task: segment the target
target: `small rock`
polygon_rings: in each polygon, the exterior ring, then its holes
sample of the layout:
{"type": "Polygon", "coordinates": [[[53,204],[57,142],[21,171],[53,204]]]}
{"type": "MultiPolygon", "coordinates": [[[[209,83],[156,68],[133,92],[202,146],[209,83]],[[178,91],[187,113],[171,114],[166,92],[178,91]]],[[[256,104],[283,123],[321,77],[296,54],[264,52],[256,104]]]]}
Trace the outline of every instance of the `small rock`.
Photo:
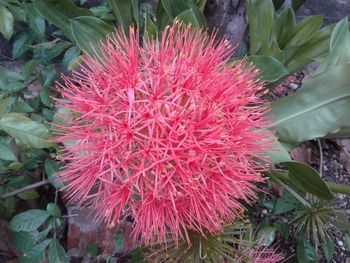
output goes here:
{"type": "Polygon", "coordinates": [[[295,83],[291,83],[290,86],[293,90],[296,90],[299,86],[299,85],[295,83]]]}
{"type": "Polygon", "coordinates": [[[262,214],[266,215],[267,213],[268,215],[268,211],[265,209],[263,209],[262,212],[262,214]]]}
{"type": "Polygon", "coordinates": [[[343,242],[340,240],[338,240],[337,243],[341,248],[343,246],[343,242]]]}

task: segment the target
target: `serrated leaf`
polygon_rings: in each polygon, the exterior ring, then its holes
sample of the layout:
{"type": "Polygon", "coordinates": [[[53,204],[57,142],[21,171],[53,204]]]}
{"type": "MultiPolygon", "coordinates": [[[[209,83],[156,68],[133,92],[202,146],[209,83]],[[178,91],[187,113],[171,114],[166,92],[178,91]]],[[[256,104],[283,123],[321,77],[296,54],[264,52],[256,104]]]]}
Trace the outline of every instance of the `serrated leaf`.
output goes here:
{"type": "Polygon", "coordinates": [[[1,144],[0,145],[0,158],[1,160],[10,161],[17,161],[17,158],[12,151],[7,145],[1,144]]]}
{"type": "Polygon", "coordinates": [[[1,5],[0,6],[0,32],[4,37],[5,39],[9,40],[11,37],[13,33],[13,27],[14,19],[12,13],[5,7],[1,5]]]}
{"type": "Polygon", "coordinates": [[[22,213],[18,214],[12,218],[8,226],[10,229],[16,232],[23,231],[28,232],[36,230],[39,226],[40,226],[48,219],[50,215],[47,211],[43,210],[36,209],[32,209],[22,213]]]}
{"type": "Polygon", "coordinates": [[[350,121],[348,111],[350,103],[350,89],[349,91],[350,80],[348,76],[350,75],[350,65],[340,65],[316,76],[306,79],[299,91],[294,94],[278,100],[271,103],[271,110],[276,122],[270,127],[278,132],[276,134],[280,141],[291,143],[298,143],[312,139],[325,137],[332,138],[337,137],[340,132],[342,136],[349,135],[344,131],[350,131],[350,121]]]}
{"type": "Polygon", "coordinates": [[[74,39],[80,48],[84,51],[94,55],[95,54],[93,48],[99,53],[99,47],[98,45],[99,41],[105,40],[107,35],[112,33],[116,30],[114,27],[107,24],[103,21],[95,17],[84,16],[78,17],[71,20],[71,27],[73,34],[74,39]]]}
{"type": "Polygon", "coordinates": [[[32,147],[37,148],[45,148],[50,147],[54,144],[50,141],[51,135],[47,128],[42,124],[38,122],[33,121],[19,113],[8,113],[1,116],[0,119],[0,129],[4,131],[13,137],[20,140],[25,144],[32,147]]]}
{"type": "Polygon", "coordinates": [[[93,13],[87,9],[78,7],[70,0],[53,0],[49,1],[45,0],[34,0],[35,7],[40,14],[59,28],[60,28],[65,35],[73,41],[73,36],[72,36],[70,19],[75,17],[82,16],[93,16],[93,13]]]}
{"type": "Polygon", "coordinates": [[[56,238],[52,238],[50,244],[48,254],[49,262],[52,263],[67,263],[69,262],[66,256],[65,250],[64,249],[56,238]]]}
{"type": "Polygon", "coordinates": [[[333,197],[332,193],[329,188],[325,182],[320,176],[316,170],[306,164],[292,161],[290,162],[286,162],[282,163],[287,167],[289,171],[288,175],[292,183],[301,190],[305,192],[310,193],[316,196],[321,199],[327,200],[331,200],[333,197]]]}

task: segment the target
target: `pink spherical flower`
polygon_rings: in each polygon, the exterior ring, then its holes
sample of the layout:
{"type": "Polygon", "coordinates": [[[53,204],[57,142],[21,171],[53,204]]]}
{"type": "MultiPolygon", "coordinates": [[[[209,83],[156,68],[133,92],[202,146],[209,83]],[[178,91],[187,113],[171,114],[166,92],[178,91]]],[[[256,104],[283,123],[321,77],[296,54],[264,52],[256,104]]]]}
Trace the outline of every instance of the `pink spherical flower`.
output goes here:
{"type": "Polygon", "coordinates": [[[67,112],[64,124],[56,124],[57,141],[65,144],[60,160],[66,163],[59,176],[66,184],[67,196],[81,205],[90,205],[98,216],[111,223],[131,215],[134,219],[134,238],[142,240],[146,244],[165,241],[166,237],[188,239],[187,233],[189,229],[203,233],[214,233],[223,229],[223,225],[240,216],[244,209],[242,200],[249,203],[255,196],[255,182],[263,181],[260,172],[267,168],[258,161],[264,159],[263,152],[271,147],[270,133],[263,129],[267,126],[266,116],[267,109],[258,92],[262,87],[257,78],[258,72],[244,61],[238,61],[233,64],[227,63],[234,49],[225,41],[217,42],[214,35],[209,36],[207,32],[176,22],[173,26],[166,28],[160,39],[145,39],[141,45],[139,33],[131,28],[129,36],[119,32],[108,37],[105,43],[100,44],[101,52],[93,56],[84,55],[81,69],[72,72],[72,77],[66,77],[64,85],[59,88],[63,98],[58,100],[58,106],[67,112]]]}

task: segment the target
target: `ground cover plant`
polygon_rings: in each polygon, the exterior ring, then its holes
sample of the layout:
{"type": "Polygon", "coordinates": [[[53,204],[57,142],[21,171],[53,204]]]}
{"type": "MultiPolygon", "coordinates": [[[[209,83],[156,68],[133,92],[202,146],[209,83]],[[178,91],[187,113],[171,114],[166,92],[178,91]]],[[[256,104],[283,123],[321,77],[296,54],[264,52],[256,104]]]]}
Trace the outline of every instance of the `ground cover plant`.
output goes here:
{"type": "Polygon", "coordinates": [[[91,226],[97,222],[112,230],[128,221],[132,230],[128,233],[116,230],[105,245],[90,240],[84,260],[90,262],[345,262],[350,248],[350,228],[348,210],[337,205],[338,199],[350,194],[350,185],[337,183],[324,176],[322,142],[349,137],[350,74],[350,32],[347,18],[322,28],[323,16],[315,15],[296,21],[295,12],[304,1],[267,1],[246,0],[248,27],[245,40],[237,47],[215,29],[208,27],[204,13],[207,3],[202,0],[125,1],[121,0],[93,1],[49,0],[0,0],[0,32],[2,36],[0,85],[0,262],[12,259],[21,262],[80,262],[84,259],[67,252],[69,220],[76,215],[69,212],[71,207],[88,209],[91,213],[91,226]],[[315,69],[303,79],[296,91],[284,96],[275,91],[312,63],[315,69]],[[298,161],[293,152],[299,146],[308,144],[319,147],[318,163],[298,161]],[[114,250],[106,252],[110,242],[114,250]]]}

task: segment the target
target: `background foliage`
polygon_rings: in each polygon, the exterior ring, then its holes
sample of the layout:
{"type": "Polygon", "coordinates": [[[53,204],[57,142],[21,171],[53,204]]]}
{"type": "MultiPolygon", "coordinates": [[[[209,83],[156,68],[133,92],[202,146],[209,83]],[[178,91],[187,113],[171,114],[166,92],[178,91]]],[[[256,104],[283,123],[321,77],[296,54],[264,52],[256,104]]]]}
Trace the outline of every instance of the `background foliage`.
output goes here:
{"type": "MultiPolygon", "coordinates": [[[[0,0],[0,33],[11,45],[11,61],[25,61],[16,71],[0,66],[0,219],[8,221],[8,227],[12,232],[12,241],[20,256],[20,262],[41,262],[46,258],[51,262],[68,262],[64,247],[65,212],[57,191],[63,186],[55,179],[55,172],[59,170],[59,164],[54,160],[59,146],[51,142],[50,123],[60,109],[54,108],[53,97],[57,96],[54,90],[54,81],[59,80],[59,73],[68,71],[78,66],[82,52],[92,53],[94,49],[98,51],[97,43],[116,30],[116,24],[126,32],[131,24],[136,26],[145,37],[154,37],[177,18],[198,27],[206,27],[206,20],[203,12],[206,4],[206,0],[160,0],[154,11],[150,3],[136,0],[108,0],[90,8],[83,7],[86,1],[74,2],[70,0],[0,0]],[[28,203],[35,199],[38,209],[28,209],[28,203]]],[[[277,216],[288,213],[292,216],[291,221],[286,223],[267,221],[257,222],[251,208],[246,217],[250,219],[251,243],[269,247],[276,240],[296,240],[296,256],[287,262],[317,262],[317,249],[322,250],[327,262],[331,261],[335,250],[331,234],[335,231],[342,231],[350,247],[350,225],[343,211],[333,211],[331,201],[337,193],[350,193],[349,188],[329,182],[325,182],[317,171],[308,165],[291,160],[289,153],[294,146],[306,141],[321,138],[341,138],[350,136],[350,120],[347,115],[350,102],[350,64],[350,41],[349,24],[346,18],[336,24],[322,28],[323,16],[310,16],[297,23],[294,12],[304,1],[292,1],[292,7],[281,9],[283,1],[268,1],[247,0],[246,5],[249,24],[249,40],[247,53],[237,56],[247,56],[261,71],[268,92],[289,76],[315,61],[320,62],[317,70],[304,81],[300,89],[295,94],[270,102],[275,121],[270,128],[276,131],[276,151],[269,153],[274,164],[268,174],[270,186],[277,183],[284,190],[282,196],[266,200],[262,198],[258,203],[277,216]]],[[[115,254],[123,244],[123,237],[115,236],[115,254]]],[[[244,227],[242,231],[233,233],[229,238],[246,235],[249,231],[244,227]]],[[[142,257],[139,249],[130,255],[137,261],[142,257]]],[[[226,249],[227,243],[218,242],[213,245],[226,249]]],[[[233,251],[235,242],[231,240],[229,244],[233,251]]],[[[112,254],[106,260],[112,260],[112,254]]]]}

